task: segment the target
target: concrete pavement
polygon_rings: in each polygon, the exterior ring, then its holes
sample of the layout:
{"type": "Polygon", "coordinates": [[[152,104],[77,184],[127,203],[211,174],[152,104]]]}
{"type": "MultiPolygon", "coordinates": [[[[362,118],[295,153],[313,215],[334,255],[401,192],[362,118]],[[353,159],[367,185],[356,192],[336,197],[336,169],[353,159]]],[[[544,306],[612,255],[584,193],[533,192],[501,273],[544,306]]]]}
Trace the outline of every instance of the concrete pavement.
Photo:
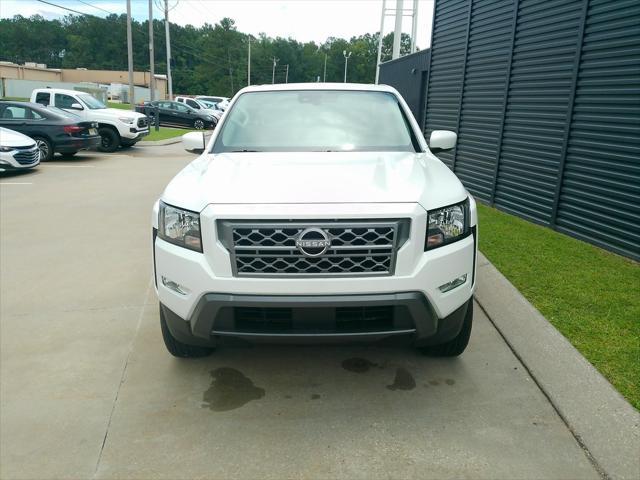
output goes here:
{"type": "Polygon", "coordinates": [[[210,359],[177,360],[165,352],[159,331],[157,304],[151,284],[150,209],[166,182],[192,158],[177,146],[138,147],[112,155],[80,154],[75,158],[47,163],[31,174],[0,178],[0,318],[0,478],[262,478],[600,478],[597,471],[560,416],[481,309],[477,307],[470,348],[459,360],[424,358],[408,347],[341,346],[220,348],[210,359]]]}

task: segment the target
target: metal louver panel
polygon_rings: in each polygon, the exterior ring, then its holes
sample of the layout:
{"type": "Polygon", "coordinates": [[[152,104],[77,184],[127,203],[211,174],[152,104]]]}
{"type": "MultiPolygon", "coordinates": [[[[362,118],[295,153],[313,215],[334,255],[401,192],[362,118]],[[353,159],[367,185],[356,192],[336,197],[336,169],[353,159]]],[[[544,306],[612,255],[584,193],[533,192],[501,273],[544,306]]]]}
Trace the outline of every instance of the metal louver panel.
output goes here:
{"type": "Polygon", "coordinates": [[[490,201],[492,197],[494,178],[499,150],[501,129],[505,105],[511,47],[513,42],[514,12],[515,6],[513,0],[502,0],[489,2],[473,1],[464,87],[458,132],[458,140],[454,170],[470,192],[480,199],[490,201]]]}
{"type": "Polygon", "coordinates": [[[575,59],[579,47],[577,42],[583,8],[583,1],[554,0],[548,1],[520,0],[511,68],[509,89],[495,197],[495,204],[501,208],[540,223],[550,224],[555,191],[562,154],[562,148],[569,111],[575,59]]]}
{"type": "Polygon", "coordinates": [[[571,127],[557,214],[556,225],[559,230],[636,258],[640,257],[640,3],[636,0],[590,0],[587,13],[576,89],[571,127]]]}
{"type": "MultiPolygon", "coordinates": [[[[426,125],[426,131],[429,135],[433,130],[448,130],[457,131],[461,93],[463,88],[463,83],[467,41],[470,0],[459,0],[458,1],[436,2],[436,10],[434,16],[431,63],[429,69],[429,78],[427,90],[426,125]]],[[[443,152],[437,156],[449,167],[453,167],[453,152],[443,152]]]]}

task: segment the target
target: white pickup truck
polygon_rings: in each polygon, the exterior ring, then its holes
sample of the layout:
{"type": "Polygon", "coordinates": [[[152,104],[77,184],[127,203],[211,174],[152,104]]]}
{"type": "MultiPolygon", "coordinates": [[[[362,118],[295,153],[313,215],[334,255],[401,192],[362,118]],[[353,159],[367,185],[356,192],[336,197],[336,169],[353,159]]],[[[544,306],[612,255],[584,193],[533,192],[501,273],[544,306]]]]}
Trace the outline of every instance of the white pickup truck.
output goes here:
{"type": "Polygon", "coordinates": [[[97,149],[106,152],[113,152],[120,147],[131,147],[149,133],[149,121],[147,117],[140,113],[119,109],[107,108],[104,104],[88,93],[72,90],[47,88],[33,90],[30,101],[47,106],[52,105],[77,115],[84,120],[98,122],[101,142],[97,149]]]}
{"type": "Polygon", "coordinates": [[[182,137],[186,149],[204,153],[175,176],[156,203],[152,215],[155,282],[160,303],[160,325],[168,352],[181,358],[207,355],[228,336],[251,342],[293,342],[382,341],[391,337],[403,337],[429,355],[456,356],[466,349],[471,334],[476,276],[477,220],[476,203],[453,172],[433,154],[456,146],[455,132],[432,131],[428,143],[405,102],[394,88],[381,85],[309,83],[246,87],[237,94],[207,144],[202,132],[191,132],[182,137]]]}

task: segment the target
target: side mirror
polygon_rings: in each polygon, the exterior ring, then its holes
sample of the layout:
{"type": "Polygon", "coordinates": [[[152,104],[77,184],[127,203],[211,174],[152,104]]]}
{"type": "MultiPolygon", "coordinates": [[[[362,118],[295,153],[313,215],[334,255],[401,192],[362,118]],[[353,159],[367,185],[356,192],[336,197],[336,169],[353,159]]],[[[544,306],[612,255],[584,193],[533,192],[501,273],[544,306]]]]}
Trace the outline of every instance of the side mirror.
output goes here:
{"type": "Polygon", "coordinates": [[[79,103],[72,103],[70,107],[70,109],[77,110],[82,110],[84,109],[82,105],[79,103]]]}
{"type": "Polygon", "coordinates": [[[182,135],[182,143],[185,150],[192,153],[201,153],[205,150],[206,146],[206,140],[204,132],[190,132],[182,135]]]}
{"type": "Polygon", "coordinates": [[[452,149],[455,147],[457,139],[457,134],[451,131],[443,130],[434,130],[431,134],[429,141],[429,148],[432,153],[436,153],[452,149]]]}

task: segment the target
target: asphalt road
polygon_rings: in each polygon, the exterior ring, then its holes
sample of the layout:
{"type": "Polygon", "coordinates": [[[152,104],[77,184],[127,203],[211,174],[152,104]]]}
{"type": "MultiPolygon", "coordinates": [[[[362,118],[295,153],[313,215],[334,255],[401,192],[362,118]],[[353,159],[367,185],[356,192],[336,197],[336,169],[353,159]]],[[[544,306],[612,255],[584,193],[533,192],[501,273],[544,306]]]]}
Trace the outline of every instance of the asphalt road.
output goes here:
{"type": "Polygon", "coordinates": [[[139,147],[111,155],[87,153],[67,161],[58,158],[27,174],[0,177],[0,478],[79,478],[237,478],[241,479],[322,478],[505,478],[599,478],[588,457],[531,377],[478,306],[470,347],[460,359],[434,359],[421,356],[408,347],[340,346],[267,346],[223,348],[207,359],[181,360],[169,356],[161,342],[157,303],[151,282],[150,207],[170,178],[192,158],[177,146],[139,147]]]}

